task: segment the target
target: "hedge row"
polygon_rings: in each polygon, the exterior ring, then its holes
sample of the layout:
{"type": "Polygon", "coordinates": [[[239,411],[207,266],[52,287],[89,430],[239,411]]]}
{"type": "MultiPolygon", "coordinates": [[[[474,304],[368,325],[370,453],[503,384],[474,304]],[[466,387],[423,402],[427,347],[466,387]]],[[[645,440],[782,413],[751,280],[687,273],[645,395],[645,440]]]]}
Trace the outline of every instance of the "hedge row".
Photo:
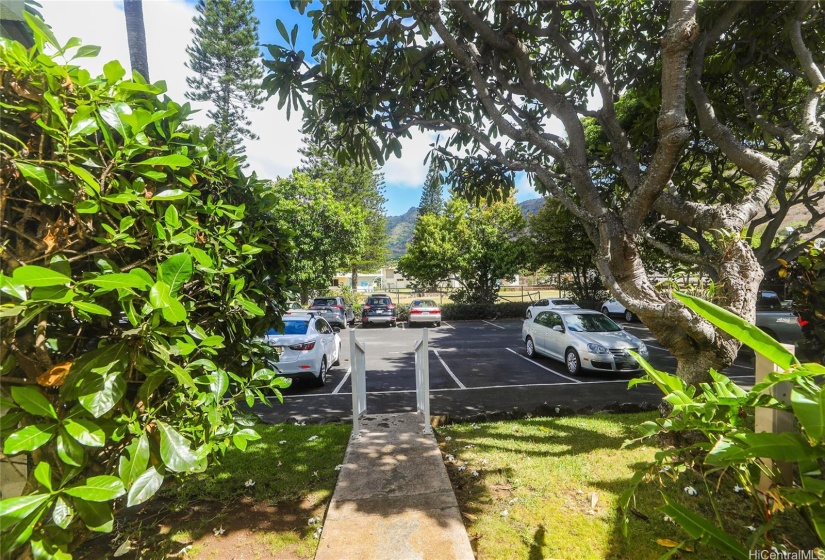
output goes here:
{"type": "MultiPolygon", "coordinates": [[[[441,305],[442,319],[446,321],[463,320],[506,319],[521,319],[525,317],[526,311],[530,303],[528,302],[504,302],[506,303],[488,304],[460,304],[454,303],[441,305]]],[[[397,310],[399,322],[407,321],[408,317],[408,308],[399,306],[397,310]]]]}

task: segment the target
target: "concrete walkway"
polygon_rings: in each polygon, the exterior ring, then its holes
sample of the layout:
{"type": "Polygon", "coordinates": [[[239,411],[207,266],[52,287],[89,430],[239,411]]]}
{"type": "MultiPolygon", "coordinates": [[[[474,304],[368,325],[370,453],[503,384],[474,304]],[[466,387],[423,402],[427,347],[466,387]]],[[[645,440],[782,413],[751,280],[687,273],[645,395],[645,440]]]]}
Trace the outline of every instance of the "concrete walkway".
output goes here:
{"type": "Polygon", "coordinates": [[[424,426],[418,413],[368,415],[362,423],[361,438],[351,440],[346,452],[345,459],[327,514],[315,560],[472,560],[474,556],[442,458],[434,436],[422,434],[424,426]]]}

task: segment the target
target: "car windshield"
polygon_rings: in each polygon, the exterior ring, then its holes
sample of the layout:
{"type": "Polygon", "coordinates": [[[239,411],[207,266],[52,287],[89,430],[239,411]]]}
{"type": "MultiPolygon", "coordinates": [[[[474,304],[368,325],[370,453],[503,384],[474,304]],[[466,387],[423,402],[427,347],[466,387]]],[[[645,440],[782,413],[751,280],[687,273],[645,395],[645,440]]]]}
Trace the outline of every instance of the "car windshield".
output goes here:
{"type": "Polygon", "coordinates": [[[284,325],[283,332],[280,332],[273,328],[266,333],[269,335],[300,335],[307,334],[309,322],[302,320],[285,320],[284,325]]]}
{"type": "Polygon", "coordinates": [[[568,299],[554,299],[550,302],[554,305],[559,305],[557,306],[566,305],[574,306],[576,305],[572,300],[568,299]]]}
{"type": "Polygon", "coordinates": [[[437,307],[437,306],[434,301],[430,300],[416,300],[412,302],[412,307],[437,307]]]}
{"type": "Polygon", "coordinates": [[[598,314],[577,314],[575,315],[565,315],[565,321],[569,330],[573,332],[614,332],[622,330],[616,323],[604,315],[598,314]]]}

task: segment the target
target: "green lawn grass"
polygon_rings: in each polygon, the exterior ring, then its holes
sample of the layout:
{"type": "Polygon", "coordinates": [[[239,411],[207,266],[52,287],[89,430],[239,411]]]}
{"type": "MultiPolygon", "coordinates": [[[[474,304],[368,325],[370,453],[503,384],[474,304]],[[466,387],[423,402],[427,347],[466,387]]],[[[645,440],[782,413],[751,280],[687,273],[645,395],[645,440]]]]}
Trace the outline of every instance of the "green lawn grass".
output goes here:
{"type": "MultiPolygon", "coordinates": [[[[622,517],[617,510],[617,500],[639,465],[651,461],[656,450],[653,446],[620,447],[625,440],[634,437],[632,427],[656,415],[647,413],[628,415],[600,415],[440,427],[439,440],[447,460],[447,465],[478,560],[537,559],[655,559],[669,551],[658,539],[682,542],[687,536],[656,509],[662,502],[661,491],[708,516],[713,516],[703,479],[695,473],[684,473],[663,487],[653,482],[640,486],[634,508],[638,516],[630,515],[628,539],[621,534],[622,517]],[[688,485],[698,490],[698,496],[689,496],[684,490],[688,485]]],[[[716,491],[726,529],[744,539],[750,534],[747,526],[754,522],[749,497],[733,491],[734,480],[724,476],[717,490],[712,484],[710,491],[716,491]]],[[[799,516],[790,512],[777,531],[794,542],[812,549],[817,543],[799,516]]],[[[688,558],[719,559],[719,553],[700,545],[688,558]]]]}

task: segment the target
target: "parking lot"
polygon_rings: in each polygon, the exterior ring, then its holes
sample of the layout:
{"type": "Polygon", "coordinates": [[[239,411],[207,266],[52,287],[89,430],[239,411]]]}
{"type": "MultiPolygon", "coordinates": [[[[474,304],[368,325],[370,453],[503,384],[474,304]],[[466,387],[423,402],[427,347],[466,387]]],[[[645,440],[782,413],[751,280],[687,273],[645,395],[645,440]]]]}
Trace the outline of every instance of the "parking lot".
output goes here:
{"type": "MultiPolygon", "coordinates": [[[[628,380],[638,373],[586,372],[578,377],[569,377],[563,363],[547,358],[528,359],[521,338],[522,320],[495,321],[467,321],[444,323],[438,328],[429,328],[429,362],[432,414],[468,418],[484,413],[511,411],[514,407],[528,412],[541,405],[577,410],[589,407],[600,409],[609,404],[634,403],[658,403],[662,394],[650,384],[627,390],[628,380]]],[[[414,342],[422,338],[423,329],[399,324],[398,328],[380,327],[342,330],[342,358],[339,366],[331,369],[325,387],[315,387],[308,383],[297,382],[283,392],[284,404],[274,401],[271,409],[258,405],[255,409],[267,422],[282,422],[288,420],[330,421],[352,417],[349,348],[349,337],[354,335],[366,348],[367,413],[405,412],[415,410],[414,342]]],[[[625,329],[645,341],[649,349],[651,363],[659,369],[675,372],[676,359],[660,346],[641,323],[620,323],[625,329]]],[[[753,365],[745,358],[741,358],[725,372],[742,384],[753,383],[753,365]]]]}

